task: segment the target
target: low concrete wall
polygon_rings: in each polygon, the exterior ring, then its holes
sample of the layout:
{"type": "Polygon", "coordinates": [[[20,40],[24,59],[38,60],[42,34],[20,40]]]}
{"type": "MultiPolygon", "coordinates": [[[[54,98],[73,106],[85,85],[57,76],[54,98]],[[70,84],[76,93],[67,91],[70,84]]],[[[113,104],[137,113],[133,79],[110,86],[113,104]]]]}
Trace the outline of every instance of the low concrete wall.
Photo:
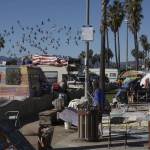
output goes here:
{"type": "Polygon", "coordinates": [[[23,116],[25,116],[40,112],[41,111],[49,109],[52,109],[52,104],[53,98],[52,94],[50,95],[45,95],[41,97],[33,98],[28,98],[23,101],[13,100],[8,103],[7,104],[0,107],[0,111],[1,113],[5,113],[7,111],[19,111],[19,115],[22,117],[23,116]]]}

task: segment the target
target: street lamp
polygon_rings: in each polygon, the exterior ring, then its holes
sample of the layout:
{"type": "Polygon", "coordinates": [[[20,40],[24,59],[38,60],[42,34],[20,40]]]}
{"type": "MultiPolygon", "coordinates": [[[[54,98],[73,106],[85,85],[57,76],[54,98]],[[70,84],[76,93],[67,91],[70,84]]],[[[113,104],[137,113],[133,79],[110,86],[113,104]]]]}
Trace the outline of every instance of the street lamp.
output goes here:
{"type": "Polygon", "coordinates": [[[128,27],[129,21],[126,17],[125,22],[127,25],[126,39],[126,72],[128,69],[128,27]]]}

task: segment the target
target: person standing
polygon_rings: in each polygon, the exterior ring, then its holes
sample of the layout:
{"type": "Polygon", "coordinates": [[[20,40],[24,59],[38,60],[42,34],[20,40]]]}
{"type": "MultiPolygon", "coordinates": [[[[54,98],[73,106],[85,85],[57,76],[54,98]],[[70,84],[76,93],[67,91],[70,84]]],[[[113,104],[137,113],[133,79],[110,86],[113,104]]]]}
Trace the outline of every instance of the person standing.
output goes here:
{"type": "Polygon", "coordinates": [[[105,104],[105,100],[103,90],[100,88],[99,87],[98,82],[94,82],[93,84],[94,96],[94,105],[96,108],[97,110],[98,108],[98,116],[99,126],[98,124],[99,132],[98,133],[99,137],[101,137],[103,133],[102,126],[102,115],[104,111],[105,104]]]}
{"type": "Polygon", "coordinates": [[[134,84],[131,84],[129,90],[129,96],[128,94],[129,98],[128,103],[134,103],[135,91],[135,89],[134,84]]]}
{"type": "Polygon", "coordinates": [[[103,113],[105,105],[105,98],[103,90],[100,88],[99,87],[98,83],[96,82],[92,84],[94,84],[93,88],[94,86],[94,106],[98,107],[101,114],[103,113]]]}

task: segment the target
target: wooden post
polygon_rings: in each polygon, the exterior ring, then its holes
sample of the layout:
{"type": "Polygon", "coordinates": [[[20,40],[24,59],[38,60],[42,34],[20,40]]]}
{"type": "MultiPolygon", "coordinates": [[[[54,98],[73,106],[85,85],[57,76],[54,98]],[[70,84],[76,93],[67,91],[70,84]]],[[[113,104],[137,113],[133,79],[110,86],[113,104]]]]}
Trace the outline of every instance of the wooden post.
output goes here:
{"type": "Polygon", "coordinates": [[[150,121],[148,121],[148,134],[149,132],[148,140],[149,144],[148,145],[148,149],[150,149],[150,121]]]}

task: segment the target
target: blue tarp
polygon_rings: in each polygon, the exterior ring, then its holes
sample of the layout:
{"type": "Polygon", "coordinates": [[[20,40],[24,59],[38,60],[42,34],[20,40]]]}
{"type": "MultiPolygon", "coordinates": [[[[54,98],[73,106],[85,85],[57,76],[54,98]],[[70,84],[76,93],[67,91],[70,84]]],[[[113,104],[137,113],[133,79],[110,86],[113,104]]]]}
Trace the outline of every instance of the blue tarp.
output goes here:
{"type": "Polygon", "coordinates": [[[137,83],[137,81],[141,78],[137,78],[129,82],[126,82],[120,87],[126,89],[130,87],[132,83],[133,84],[137,83]]]}
{"type": "Polygon", "coordinates": [[[129,82],[125,82],[121,87],[122,88],[117,91],[119,92],[117,92],[115,97],[116,97],[120,96],[121,92],[121,89],[126,89],[130,88],[131,84],[133,84],[137,83],[140,78],[137,78],[129,82]]]}
{"type": "Polygon", "coordinates": [[[121,93],[121,89],[119,89],[115,97],[118,97],[121,93]]]}

